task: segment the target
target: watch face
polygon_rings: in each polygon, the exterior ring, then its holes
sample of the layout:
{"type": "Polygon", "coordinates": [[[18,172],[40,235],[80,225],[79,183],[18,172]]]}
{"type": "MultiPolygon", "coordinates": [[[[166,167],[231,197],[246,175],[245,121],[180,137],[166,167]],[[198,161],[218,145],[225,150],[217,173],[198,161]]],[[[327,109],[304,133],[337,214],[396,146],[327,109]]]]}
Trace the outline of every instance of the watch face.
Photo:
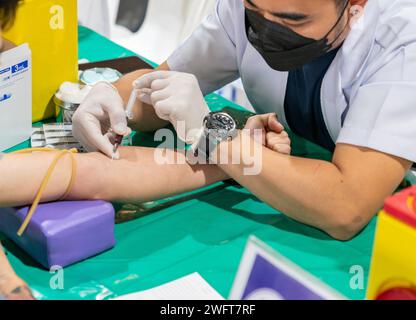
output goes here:
{"type": "Polygon", "coordinates": [[[224,130],[229,131],[234,129],[235,127],[235,122],[232,117],[225,113],[213,113],[209,118],[207,122],[207,128],[209,129],[224,130]]]}
{"type": "Polygon", "coordinates": [[[236,129],[236,124],[234,120],[231,116],[226,113],[212,113],[207,117],[206,127],[215,138],[222,140],[227,139],[230,132],[236,129]]]}

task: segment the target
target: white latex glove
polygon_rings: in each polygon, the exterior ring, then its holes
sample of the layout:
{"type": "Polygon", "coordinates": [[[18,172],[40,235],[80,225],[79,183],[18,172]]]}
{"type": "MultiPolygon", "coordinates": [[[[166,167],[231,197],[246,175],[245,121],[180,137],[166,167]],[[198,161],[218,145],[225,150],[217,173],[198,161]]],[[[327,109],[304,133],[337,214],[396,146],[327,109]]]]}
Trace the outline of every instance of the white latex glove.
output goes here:
{"type": "Polygon", "coordinates": [[[131,134],[131,129],[128,127],[126,114],[123,101],[116,88],[109,83],[101,82],[94,86],[83,102],[73,116],[73,132],[74,136],[89,152],[100,151],[106,155],[115,159],[119,159],[119,153],[113,154],[113,148],[114,138],[116,134],[125,136],[131,134]]]}
{"type": "Polygon", "coordinates": [[[154,106],[157,116],[162,119],[171,122],[177,131],[179,138],[189,144],[192,144],[198,140],[202,131],[203,121],[205,117],[210,111],[205,101],[197,79],[194,75],[190,74],[171,71],[156,71],[142,76],[133,83],[134,88],[139,91],[138,99],[143,102],[154,106]],[[179,127],[182,122],[184,125],[184,129],[179,127]]]}

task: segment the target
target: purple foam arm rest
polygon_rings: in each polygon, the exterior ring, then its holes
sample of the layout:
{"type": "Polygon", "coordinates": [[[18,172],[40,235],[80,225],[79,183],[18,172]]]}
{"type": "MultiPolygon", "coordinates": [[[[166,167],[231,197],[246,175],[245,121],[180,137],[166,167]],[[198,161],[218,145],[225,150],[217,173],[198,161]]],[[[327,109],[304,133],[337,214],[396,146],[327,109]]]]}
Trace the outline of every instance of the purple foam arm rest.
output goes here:
{"type": "Polygon", "coordinates": [[[53,266],[65,267],[96,255],[110,249],[115,245],[114,226],[115,213],[112,204],[102,201],[68,201],[43,204],[39,205],[28,227],[22,237],[17,236],[17,232],[28,212],[29,207],[0,209],[0,231],[14,242],[43,266],[49,269],[53,266]]]}

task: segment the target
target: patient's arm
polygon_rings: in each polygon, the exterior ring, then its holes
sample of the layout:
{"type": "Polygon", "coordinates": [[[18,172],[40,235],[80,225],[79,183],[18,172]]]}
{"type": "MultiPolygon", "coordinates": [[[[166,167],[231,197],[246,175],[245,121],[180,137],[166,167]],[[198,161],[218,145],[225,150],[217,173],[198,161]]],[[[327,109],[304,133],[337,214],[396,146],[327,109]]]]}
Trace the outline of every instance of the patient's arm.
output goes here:
{"type": "Polygon", "coordinates": [[[33,298],[31,293],[27,286],[16,274],[12,268],[0,244],[0,297],[5,297],[6,299],[19,300],[32,300],[33,298]]]}
{"type": "MultiPolygon", "coordinates": [[[[218,167],[205,165],[199,166],[191,166],[184,161],[184,155],[173,151],[164,151],[178,157],[183,164],[168,164],[160,165],[156,163],[154,156],[155,148],[120,148],[122,160],[114,161],[99,153],[82,154],[76,155],[78,167],[75,184],[67,200],[97,199],[113,201],[139,202],[159,199],[172,195],[193,190],[228,178],[218,167]]],[[[28,155],[6,155],[0,162],[0,207],[17,206],[31,204],[46,172],[56,153],[35,153],[28,155]]],[[[57,201],[64,195],[71,178],[71,158],[67,154],[59,163],[42,198],[42,202],[57,201]]]]}

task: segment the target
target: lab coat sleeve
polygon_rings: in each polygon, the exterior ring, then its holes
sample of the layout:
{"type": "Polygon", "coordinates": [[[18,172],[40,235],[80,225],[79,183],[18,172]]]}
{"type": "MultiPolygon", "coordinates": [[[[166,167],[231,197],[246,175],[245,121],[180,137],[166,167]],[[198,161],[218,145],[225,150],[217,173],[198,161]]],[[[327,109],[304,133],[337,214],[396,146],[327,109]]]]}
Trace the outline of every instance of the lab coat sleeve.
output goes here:
{"type": "Polygon", "coordinates": [[[350,103],[350,108],[347,115],[337,143],[344,143],[368,148],[379,151],[405,159],[416,162],[416,43],[402,47],[389,62],[375,72],[364,85],[360,87],[356,96],[350,103]]]}
{"type": "Polygon", "coordinates": [[[204,94],[210,93],[233,81],[239,77],[236,46],[235,39],[235,28],[234,24],[237,4],[241,0],[219,0],[216,5],[215,12],[207,17],[197,29],[193,33],[170,57],[167,62],[171,70],[176,71],[190,73],[194,74],[198,79],[201,89],[204,94]]]}

